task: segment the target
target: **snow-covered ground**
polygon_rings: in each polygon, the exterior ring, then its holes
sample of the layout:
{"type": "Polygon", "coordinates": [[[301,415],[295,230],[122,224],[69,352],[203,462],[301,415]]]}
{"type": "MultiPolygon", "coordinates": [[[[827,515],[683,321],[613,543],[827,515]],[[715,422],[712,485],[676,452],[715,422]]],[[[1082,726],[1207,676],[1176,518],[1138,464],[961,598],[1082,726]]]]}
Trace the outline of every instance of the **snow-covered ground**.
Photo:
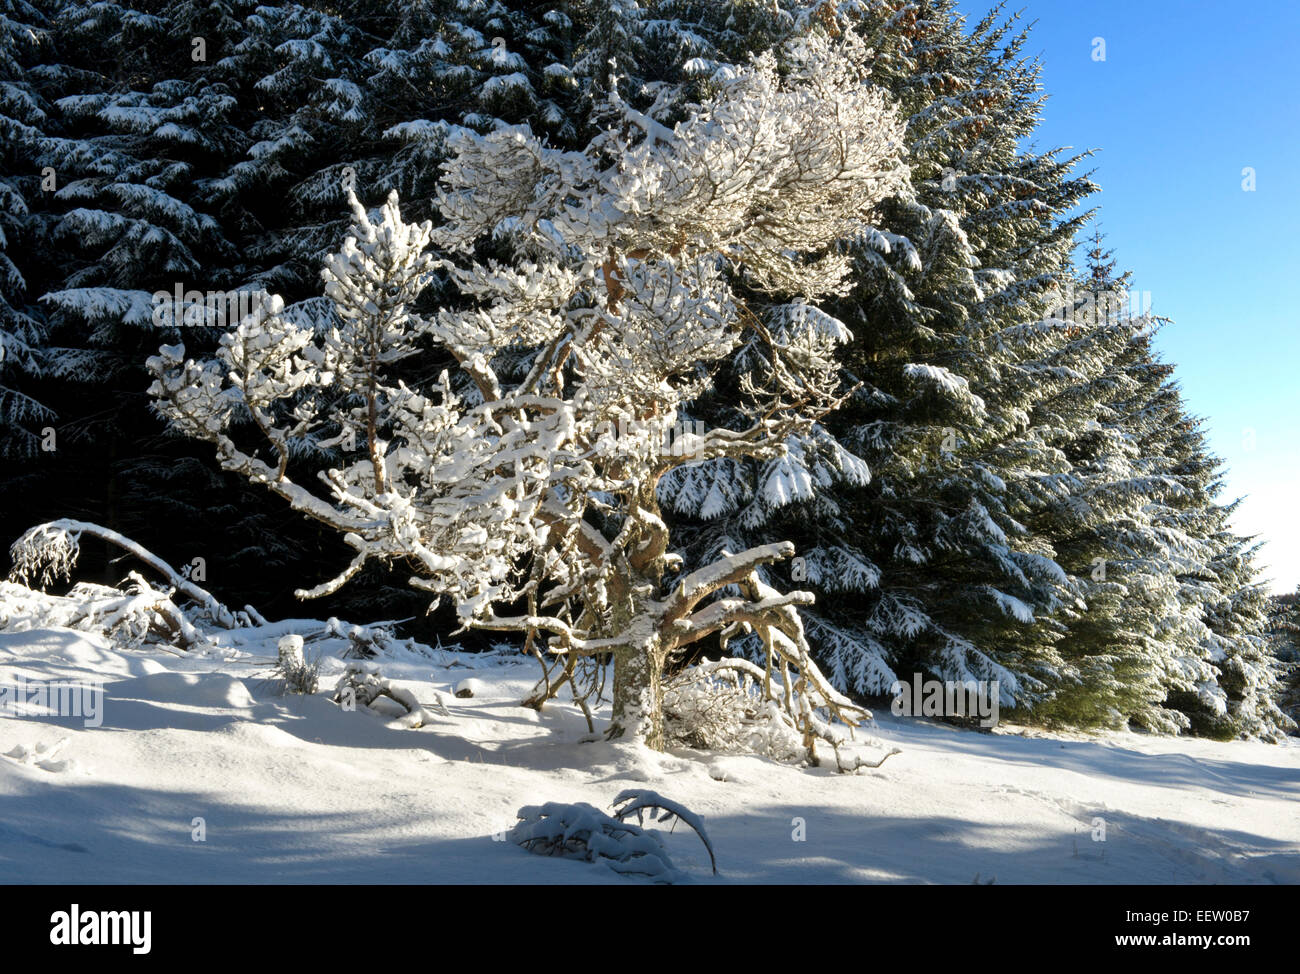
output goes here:
{"type": "Polygon", "coordinates": [[[277,635],[294,627],[281,622],[250,642],[190,655],[114,648],[94,634],[54,628],[0,633],[0,685],[30,680],[105,681],[102,727],[88,728],[80,717],[0,716],[0,882],[273,882],[636,883],[600,865],[534,856],[499,838],[522,805],[578,800],[605,808],[624,787],[648,787],[702,815],[717,852],[719,876],[710,875],[705,847],[683,826],[665,838],[676,865],[698,882],[881,882],[996,883],[1298,883],[1300,876],[1300,744],[1219,743],[1124,734],[1093,738],[1002,729],[987,735],[878,714],[879,742],[903,749],[878,769],[843,775],[750,757],[681,751],[661,755],[630,745],[585,742],[587,723],[573,707],[554,703],[540,714],[516,705],[539,672],[533,660],[432,651],[381,661],[384,675],[411,689],[432,714],[429,725],[413,731],[367,711],[346,712],[328,698],[343,662],[326,657],[317,696],[277,696],[267,678],[277,635]],[[470,677],[480,683],[473,698],[452,698],[450,688],[470,677]],[[446,699],[450,717],[432,711],[436,690],[446,699]],[[1105,842],[1092,840],[1103,818],[1105,842]]]}

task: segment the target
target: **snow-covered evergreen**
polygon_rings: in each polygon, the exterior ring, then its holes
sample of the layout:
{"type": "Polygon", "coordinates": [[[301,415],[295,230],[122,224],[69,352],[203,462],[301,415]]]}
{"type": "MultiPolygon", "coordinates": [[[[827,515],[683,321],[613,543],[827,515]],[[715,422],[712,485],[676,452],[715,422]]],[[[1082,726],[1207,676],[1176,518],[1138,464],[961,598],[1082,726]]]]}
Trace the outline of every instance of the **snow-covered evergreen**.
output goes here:
{"type": "MultiPolygon", "coordinates": [[[[855,291],[832,310],[855,331],[844,357],[850,378],[863,384],[853,401],[781,458],[762,464],[721,461],[677,471],[660,492],[690,542],[688,557],[777,537],[796,538],[800,554],[782,578],[816,588],[824,597],[806,614],[812,641],[840,689],[882,696],[900,674],[924,672],[941,679],[998,681],[1004,707],[1071,725],[1134,723],[1168,733],[1193,724],[1187,711],[1209,706],[1220,723],[1267,737],[1281,727],[1256,647],[1250,557],[1230,535],[1214,500],[1216,468],[1149,345],[1157,320],[1129,312],[1128,285],[1096,243],[1086,275],[1075,275],[1070,254],[1087,215],[1075,209],[1096,186],[1072,172],[1083,157],[1020,149],[1035,128],[1042,100],[1035,63],[1021,55],[1028,35],[995,12],[967,31],[950,3],[940,3],[843,5],[839,16],[860,26],[874,43],[871,79],[890,88],[910,112],[908,135],[914,193],[893,200],[855,250],[855,291]],[[1244,653],[1233,718],[1229,721],[1224,659],[1244,653]],[[1214,623],[1230,604],[1237,623],[1214,623]]],[[[724,394],[693,406],[693,415],[728,415],[740,402],[722,379],[724,394]]],[[[732,361],[736,376],[763,374],[763,358],[744,345],[732,361]]]]}
{"type": "Polygon", "coordinates": [[[1278,676],[1281,685],[1279,691],[1279,705],[1290,718],[1300,723],[1300,591],[1273,597],[1269,602],[1266,632],[1270,649],[1275,659],[1278,676]]]}
{"type": "MultiPolygon", "coordinates": [[[[842,688],[883,695],[898,674],[919,667],[947,679],[997,679],[1006,703],[1033,698],[1053,669],[1051,628],[1030,623],[1059,604],[1067,582],[1050,551],[1017,520],[1041,460],[1026,441],[1027,412],[1042,387],[1026,370],[1023,336],[1007,331],[1048,312],[1047,294],[1071,245],[1073,222],[1060,216],[1093,187],[1054,155],[1023,156],[1015,142],[1032,131],[1039,98],[1033,65],[1018,57],[1022,39],[989,20],[968,36],[947,3],[921,3],[899,12],[884,4],[846,4],[843,20],[860,23],[877,50],[869,76],[892,90],[909,112],[908,139],[914,194],[900,194],[855,249],[855,290],[836,310],[856,336],[844,355],[850,377],[862,384],[852,403],[783,461],[746,468],[736,464],[686,472],[667,487],[670,508],[699,523],[695,543],[703,549],[769,534],[798,532],[801,574],[830,596],[810,623],[812,635],[842,688]]],[[[735,361],[740,375],[765,365],[744,348],[735,361]]]]}
{"type": "Polygon", "coordinates": [[[0,132],[4,146],[0,160],[0,457],[33,456],[39,448],[38,430],[55,418],[55,411],[39,399],[31,384],[54,369],[62,359],[49,345],[45,317],[35,305],[21,263],[23,251],[34,246],[31,198],[40,193],[41,173],[31,165],[50,109],[32,77],[43,60],[49,56],[50,40],[46,19],[40,10],[25,3],[7,2],[0,6],[0,132]]]}

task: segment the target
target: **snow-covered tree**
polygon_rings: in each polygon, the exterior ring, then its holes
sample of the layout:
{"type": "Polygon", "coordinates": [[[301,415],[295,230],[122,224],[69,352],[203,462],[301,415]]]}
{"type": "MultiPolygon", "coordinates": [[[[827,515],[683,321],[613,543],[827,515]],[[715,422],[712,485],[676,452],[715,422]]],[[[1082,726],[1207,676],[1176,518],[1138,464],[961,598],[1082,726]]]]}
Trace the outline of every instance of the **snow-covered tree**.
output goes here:
{"type": "MultiPolygon", "coordinates": [[[[1052,614],[1069,584],[1049,547],[1021,521],[1042,472],[1064,464],[1039,452],[1027,426],[1031,406],[1061,383],[1045,375],[1043,337],[1065,329],[1033,327],[1051,312],[1050,292],[1062,279],[1077,220],[1067,214],[1092,187],[1059,152],[1025,153],[1019,145],[1033,134],[1041,104],[1036,65],[1020,53],[1026,40],[994,15],[968,29],[948,2],[821,4],[815,18],[860,25],[877,53],[867,66],[872,81],[893,91],[908,117],[907,138],[916,194],[890,200],[854,248],[853,292],[829,307],[856,335],[842,356],[848,374],[862,384],[849,403],[776,462],[726,462],[681,471],[664,483],[663,498],[698,558],[726,546],[792,536],[801,556],[789,573],[774,567],[774,579],[810,585],[825,596],[807,619],[815,644],[840,689],[883,696],[898,675],[922,671],[944,679],[999,680],[1005,706],[1039,697],[1054,670],[1052,614]]],[[[737,376],[764,371],[762,354],[743,346],[732,364],[737,376]]],[[[734,415],[737,401],[727,393],[699,406],[701,415],[734,415]]]]}
{"type": "MultiPolygon", "coordinates": [[[[1177,479],[1163,451],[1151,438],[1160,424],[1153,404],[1166,401],[1165,388],[1172,367],[1156,359],[1150,342],[1162,321],[1147,313],[1133,314],[1128,275],[1117,275],[1111,253],[1102,247],[1102,235],[1095,229],[1086,262],[1054,317],[1068,339],[1052,348],[1047,361],[1068,381],[1032,410],[1033,433],[1044,452],[1063,458],[1065,469],[1042,477],[1043,493],[1025,523],[1050,542],[1074,589],[1055,619],[1062,632],[1055,649],[1060,658],[1049,697],[1034,710],[1037,718],[1056,725],[1125,727],[1130,721],[1156,732],[1177,732],[1189,726],[1185,717],[1166,706],[1172,659],[1187,647],[1196,647],[1204,633],[1193,607],[1184,600],[1176,572],[1196,562],[1196,550],[1190,539],[1170,534],[1160,523],[1171,499],[1191,495],[1177,479]]],[[[1200,680],[1209,673],[1195,664],[1200,680]]]]}
{"type": "Polygon", "coordinates": [[[849,333],[811,303],[845,289],[852,259],[839,245],[866,231],[881,199],[906,193],[907,170],[900,160],[902,129],[883,94],[862,81],[866,47],[847,31],[836,40],[816,33],[791,42],[779,62],[770,54],[715,74],[709,99],[681,106],[667,87],[642,111],[609,90],[617,122],[578,152],[551,148],[526,125],[453,132],[437,201],[441,225],[403,223],[393,196],[374,220],[354,198],[355,232],[322,271],[338,324],[319,341],[272,296],[224,338],[217,361],[186,361],[183,347],[166,347],[150,363],[160,408],[184,433],[214,441],[221,462],[342,533],[357,555],[343,574],[302,594],[330,593],[372,560],[405,562],[415,570],[412,584],[453,602],[464,626],[545,635],[553,653],[613,657],[613,736],[631,734],[663,747],[663,672],[671,656],[706,637],[753,629],[763,638],[809,744],[834,735],[818,711],[853,721],[863,714],[830,687],[812,663],[797,608],[813,599],[806,591],[779,593],[755,572],[794,553],[789,543],[767,543],[722,556],[684,574],[659,509],[655,488],[674,469],[716,458],[774,460],[844,398],[833,350],[849,333]],[[674,437],[684,407],[708,388],[710,369],[748,334],[761,336],[770,367],[763,381],[743,384],[752,414],[747,423],[674,437]],[[361,443],[361,459],[323,474],[324,496],[289,477],[294,444],[325,430],[361,443]],[[421,354],[427,342],[449,352],[459,367],[418,388],[390,378],[394,363],[421,354]],[[456,286],[462,300],[425,318],[411,308],[439,270],[456,286]],[[269,462],[228,432],[236,411],[246,411],[271,447],[269,462]]]}
{"type": "Polygon", "coordinates": [[[1275,659],[1268,644],[1268,596],[1254,558],[1261,544],[1232,530],[1229,521],[1238,502],[1212,506],[1219,528],[1208,538],[1213,554],[1209,567],[1215,594],[1205,602],[1205,622],[1210,631],[1209,652],[1217,671],[1217,684],[1225,696],[1226,709],[1204,732],[1222,737],[1258,738],[1278,742],[1296,725],[1279,707],[1282,688],[1275,659]]]}
{"type": "Polygon", "coordinates": [[[1300,722],[1300,589],[1296,592],[1272,597],[1269,602],[1267,634],[1271,651],[1277,662],[1279,677],[1278,699],[1280,708],[1293,720],[1300,722]]]}
{"type": "Polygon", "coordinates": [[[54,174],[45,158],[55,107],[50,101],[60,69],[55,60],[54,29],[50,12],[42,5],[19,1],[0,3],[0,265],[0,456],[33,456],[40,451],[43,437],[37,432],[56,421],[59,411],[49,396],[49,380],[87,367],[87,355],[52,344],[47,311],[37,300],[52,268],[47,228],[40,217],[54,174]]]}
{"type": "Polygon", "coordinates": [[[1081,604],[1067,612],[1062,652],[1079,668],[1063,679],[1046,713],[1068,713],[1070,723],[1103,722],[1118,726],[1129,720],[1159,732],[1191,731],[1217,737],[1249,736],[1277,741],[1290,725],[1277,706],[1274,668],[1265,643],[1265,600],[1254,561],[1256,546],[1228,526],[1235,504],[1221,504],[1222,462],[1209,452],[1201,421],[1187,413],[1169,364],[1160,361],[1151,344],[1158,318],[1128,316],[1127,275],[1115,278],[1113,262],[1094,234],[1084,294],[1090,333],[1130,330],[1122,352],[1101,375],[1100,410],[1092,423],[1072,423],[1084,436],[1064,445],[1073,467],[1055,517],[1040,526],[1067,555],[1066,561],[1080,582],[1081,604]],[[1081,544],[1094,564],[1089,571],[1078,558],[1081,544]],[[1079,709],[1100,705],[1107,713],[1083,714],[1079,709]],[[1089,435],[1102,435],[1105,447],[1088,443],[1089,435]]]}

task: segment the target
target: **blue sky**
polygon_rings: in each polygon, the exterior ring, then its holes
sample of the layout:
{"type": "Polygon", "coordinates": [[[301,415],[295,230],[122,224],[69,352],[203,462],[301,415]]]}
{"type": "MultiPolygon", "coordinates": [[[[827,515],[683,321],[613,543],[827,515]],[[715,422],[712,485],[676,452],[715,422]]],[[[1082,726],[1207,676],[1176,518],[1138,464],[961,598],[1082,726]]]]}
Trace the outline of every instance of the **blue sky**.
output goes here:
{"type": "MultiPolygon", "coordinates": [[[[1036,24],[1025,53],[1040,56],[1048,101],[1037,145],[1101,149],[1092,159],[1101,227],[1121,269],[1132,270],[1134,290],[1149,293],[1152,313],[1175,319],[1157,338],[1162,357],[1173,362],[1190,411],[1205,418],[1211,448],[1228,465],[1224,498],[1246,496],[1233,524],[1266,542],[1258,559],[1274,591],[1292,591],[1300,580],[1300,272],[1300,1],[1277,0],[1019,0],[1008,7],[1036,24]],[[1254,170],[1255,190],[1242,189],[1246,167],[1254,170]]],[[[974,22],[990,5],[968,2],[960,9],[974,22]]]]}

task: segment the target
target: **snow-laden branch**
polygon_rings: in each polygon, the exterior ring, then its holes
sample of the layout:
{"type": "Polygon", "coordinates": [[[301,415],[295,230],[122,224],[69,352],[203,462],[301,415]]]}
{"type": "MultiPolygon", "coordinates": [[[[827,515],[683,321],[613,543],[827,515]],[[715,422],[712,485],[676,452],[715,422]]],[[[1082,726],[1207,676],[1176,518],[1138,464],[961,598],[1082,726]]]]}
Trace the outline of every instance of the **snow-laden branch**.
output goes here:
{"type": "MultiPolygon", "coordinates": [[[[229,629],[240,625],[236,615],[212,595],[176,570],[165,561],[135,542],[117,532],[93,523],[67,519],[60,519],[31,527],[10,546],[10,554],[12,563],[11,578],[23,582],[37,581],[41,584],[47,584],[59,578],[70,579],[79,554],[82,534],[96,537],[123,550],[164,578],[171,587],[191,600],[218,626],[229,629]]],[[[177,623],[186,637],[186,644],[198,641],[197,636],[184,620],[177,623]]]]}

